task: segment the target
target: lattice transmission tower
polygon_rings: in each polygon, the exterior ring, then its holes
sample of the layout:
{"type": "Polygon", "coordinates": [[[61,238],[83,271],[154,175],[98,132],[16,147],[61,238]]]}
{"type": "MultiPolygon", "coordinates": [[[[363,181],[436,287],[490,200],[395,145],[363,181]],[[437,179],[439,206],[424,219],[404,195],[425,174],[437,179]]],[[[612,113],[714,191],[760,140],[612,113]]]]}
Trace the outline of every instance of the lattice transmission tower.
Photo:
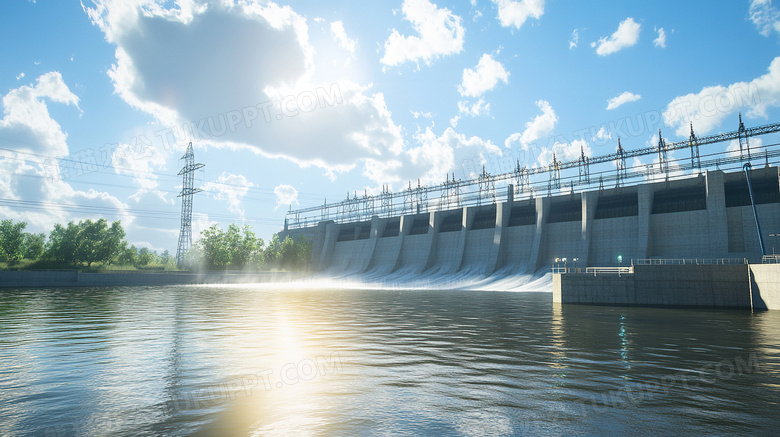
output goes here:
{"type": "Polygon", "coordinates": [[[178,197],[182,198],[181,224],[177,252],[177,265],[182,266],[185,254],[192,244],[192,209],[193,195],[203,190],[199,188],[194,188],[194,172],[199,169],[205,166],[205,164],[199,163],[194,163],[194,155],[191,142],[190,142],[184,155],[181,159],[185,160],[185,166],[179,171],[178,175],[183,176],[183,182],[182,189],[178,197]]]}

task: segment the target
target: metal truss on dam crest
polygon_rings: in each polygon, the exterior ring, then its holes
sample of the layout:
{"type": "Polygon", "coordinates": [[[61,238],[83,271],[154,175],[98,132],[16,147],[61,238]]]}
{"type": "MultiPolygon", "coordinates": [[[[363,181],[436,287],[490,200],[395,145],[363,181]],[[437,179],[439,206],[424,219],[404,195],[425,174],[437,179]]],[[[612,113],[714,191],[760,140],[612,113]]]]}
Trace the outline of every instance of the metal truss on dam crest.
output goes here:
{"type": "Polygon", "coordinates": [[[703,169],[714,168],[720,170],[740,168],[746,162],[777,164],[780,157],[780,143],[765,144],[750,146],[748,138],[780,132],[780,122],[751,128],[745,128],[740,114],[738,130],[698,138],[691,127],[689,139],[669,143],[659,133],[658,142],[655,146],[629,150],[624,149],[619,138],[616,153],[590,157],[581,149],[580,159],[563,163],[553,154],[553,161],[547,166],[535,167],[520,166],[519,160],[513,172],[491,174],[484,169],[476,178],[465,180],[456,179],[454,174],[441,184],[430,186],[408,183],[407,188],[400,192],[391,192],[386,184],[378,195],[350,193],[343,201],[289,211],[285,220],[285,229],[304,228],[329,220],[339,223],[359,222],[374,217],[391,217],[409,214],[448,210],[469,206],[495,204],[503,199],[523,199],[582,191],[618,187],[649,181],[659,181],[682,178],[702,173],[703,169]],[[700,146],[732,141],[738,141],[739,149],[700,154],[700,146]],[[634,158],[658,155],[654,163],[649,165],[628,161],[634,158]],[[689,150],[690,156],[683,158],[670,158],[671,151],[689,150]],[[561,175],[567,171],[577,168],[577,174],[561,175]]]}

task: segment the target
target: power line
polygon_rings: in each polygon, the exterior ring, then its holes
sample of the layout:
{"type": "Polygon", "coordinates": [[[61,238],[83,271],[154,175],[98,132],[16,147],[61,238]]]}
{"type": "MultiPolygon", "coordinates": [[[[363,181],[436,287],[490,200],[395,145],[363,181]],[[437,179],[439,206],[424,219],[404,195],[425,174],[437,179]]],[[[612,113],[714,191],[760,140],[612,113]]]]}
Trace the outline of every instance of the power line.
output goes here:
{"type": "MultiPolygon", "coordinates": [[[[126,214],[130,214],[137,218],[149,218],[167,220],[179,220],[180,216],[178,212],[174,211],[165,211],[146,209],[124,208],[115,208],[104,206],[94,206],[79,204],[55,202],[22,200],[14,199],[0,198],[0,206],[6,206],[21,210],[38,210],[49,211],[52,209],[59,209],[74,212],[80,212],[104,214],[111,214],[115,216],[120,216],[126,214]]],[[[279,220],[275,218],[263,217],[244,217],[242,221],[263,224],[278,224],[279,220]]],[[[220,221],[234,220],[237,216],[233,215],[207,212],[198,214],[207,215],[209,219],[214,219],[220,221]]]]}

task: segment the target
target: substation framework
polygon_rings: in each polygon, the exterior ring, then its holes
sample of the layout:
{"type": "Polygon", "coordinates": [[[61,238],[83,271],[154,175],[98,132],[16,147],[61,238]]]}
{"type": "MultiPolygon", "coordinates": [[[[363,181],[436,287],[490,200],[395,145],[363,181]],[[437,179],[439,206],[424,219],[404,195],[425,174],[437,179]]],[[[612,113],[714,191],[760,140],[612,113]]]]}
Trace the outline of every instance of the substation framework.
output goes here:
{"type": "Polygon", "coordinates": [[[484,169],[477,178],[465,180],[455,179],[454,173],[442,184],[430,186],[409,183],[405,190],[393,193],[386,184],[379,195],[349,193],[344,201],[288,211],[284,227],[291,229],[313,226],[322,221],[332,220],[339,224],[369,220],[374,216],[387,217],[446,210],[468,206],[495,204],[500,199],[496,186],[501,187],[505,198],[509,196],[508,187],[512,186],[512,198],[517,200],[528,199],[541,195],[564,194],[596,188],[601,189],[625,186],[630,182],[657,181],[684,178],[708,168],[727,169],[739,169],[745,163],[762,161],[767,166],[777,164],[780,158],[780,143],[750,147],[748,138],[780,132],[780,122],[751,128],[745,128],[740,114],[738,130],[697,138],[692,126],[688,140],[667,143],[659,131],[658,145],[632,150],[625,150],[619,138],[616,153],[592,157],[586,156],[583,149],[579,159],[563,163],[554,156],[550,165],[539,167],[521,167],[518,161],[514,171],[492,175],[484,169]],[[700,154],[700,146],[725,142],[738,140],[739,150],[700,154]],[[657,161],[650,165],[627,165],[628,159],[657,154],[657,161]],[[680,150],[690,150],[690,158],[670,158],[669,153],[680,150]],[[614,169],[591,171],[591,166],[605,163],[614,163],[614,169]],[[577,168],[577,175],[561,176],[562,171],[577,168]]]}

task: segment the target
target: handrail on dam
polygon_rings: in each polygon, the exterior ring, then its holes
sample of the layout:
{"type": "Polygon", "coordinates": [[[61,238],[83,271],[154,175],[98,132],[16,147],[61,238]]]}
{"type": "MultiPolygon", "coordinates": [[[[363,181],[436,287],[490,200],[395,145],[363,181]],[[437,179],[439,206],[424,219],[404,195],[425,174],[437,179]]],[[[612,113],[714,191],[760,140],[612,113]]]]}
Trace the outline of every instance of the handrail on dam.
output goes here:
{"type": "MultiPolygon", "coordinates": [[[[633,274],[634,272],[633,266],[629,266],[625,267],[586,267],[585,272],[587,274],[592,274],[595,276],[598,274],[633,274]]],[[[579,268],[573,269],[569,267],[553,266],[552,269],[552,273],[557,274],[582,273],[579,268]]]]}
{"type": "Polygon", "coordinates": [[[595,277],[599,274],[618,274],[619,276],[623,274],[633,274],[634,272],[633,266],[629,267],[586,267],[586,274],[593,274],[595,277]]]}
{"type": "Polygon", "coordinates": [[[707,259],[701,259],[695,258],[693,259],[642,259],[632,260],[632,265],[725,265],[744,264],[748,264],[747,258],[729,258],[707,259]]]}
{"type": "Polygon", "coordinates": [[[780,254],[773,254],[771,255],[764,255],[762,258],[762,263],[765,264],[780,264],[780,254]]]}

